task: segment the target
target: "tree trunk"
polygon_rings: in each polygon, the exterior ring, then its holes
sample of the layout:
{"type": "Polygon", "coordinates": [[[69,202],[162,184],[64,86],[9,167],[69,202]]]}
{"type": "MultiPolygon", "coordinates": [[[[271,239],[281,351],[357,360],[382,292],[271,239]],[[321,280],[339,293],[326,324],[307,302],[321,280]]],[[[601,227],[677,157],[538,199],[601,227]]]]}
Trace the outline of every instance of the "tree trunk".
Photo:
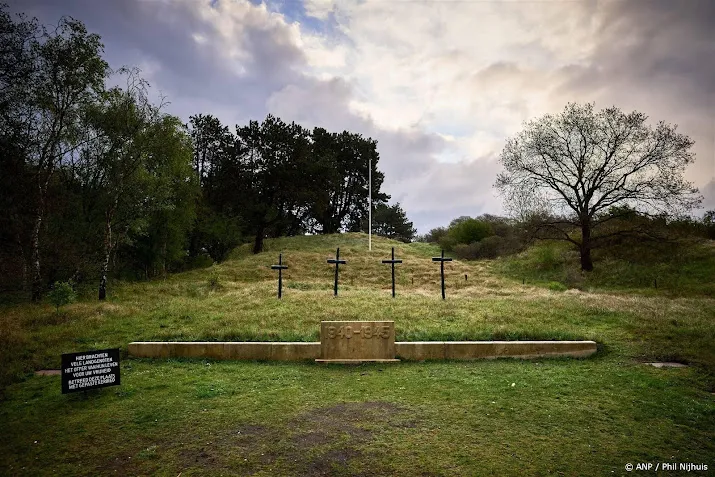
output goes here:
{"type": "Polygon", "coordinates": [[[262,224],[258,230],[256,234],[253,250],[253,253],[256,254],[260,253],[263,249],[264,232],[265,228],[262,224]]]}
{"type": "Polygon", "coordinates": [[[162,278],[166,279],[167,271],[167,259],[168,261],[167,254],[167,239],[165,236],[162,243],[162,255],[161,262],[162,278]]]}
{"type": "Polygon", "coordinates": [[[22,284],[22,293],[26,292],[29,288],[28,267],[28,258],[26,254],[25,248],[21,239],[19,232],[16,232],[16,243],[19,249],[22,262],[21,268],[22,284]]]}
{"type": "Polygon", "coordinates": [[[21,272],[22,276],[22,292],[24,293],[27,291],[28,287],[28,264],[26,258],[22,252],[22,268],[21,272]]]}
{"type": "Polygon", "coordinates": [[[337,233],[339,229],[339,225],[333,217],[329,217],[324,221],[322,229],[322,234],[333,234],[337,233]]]}
{"type": "Polygon", "coordinates": [[[593,270],[593,265],[591,255],[591,230],[590,223],[582,224],[582,240],[580,248],[581,269],[584,271],[589,271],[589,272],[593,270]]]}
{"type": "Polygon", "coordinates": [[[31,300],[34,302],[38,302],[42,296],[42,279],[40,265],[40,238],[39,238],[43,217],[43,211],[41,206],[37,212],[31,238],[31,261],[32,273],[31,300]]]}
{"type": "Polygon", "coordinates": [[[195,257],[199,255],[199,238],[197,230],[198,230],[200,226],[198,221],[195,221],[193,229],[190,233],[189,240],[189,257],[195,257]]]}
{"type": "Polygon", "coordinates": [[[112,232],[112,227],[111,222],[112,218],[112,214],[108,212],[106,215],[104,242],[104,257],[100,274],[100,279],[98,299],[101,301],[106,299],[106,294],[107,276],[111,254],[112,232]]]}

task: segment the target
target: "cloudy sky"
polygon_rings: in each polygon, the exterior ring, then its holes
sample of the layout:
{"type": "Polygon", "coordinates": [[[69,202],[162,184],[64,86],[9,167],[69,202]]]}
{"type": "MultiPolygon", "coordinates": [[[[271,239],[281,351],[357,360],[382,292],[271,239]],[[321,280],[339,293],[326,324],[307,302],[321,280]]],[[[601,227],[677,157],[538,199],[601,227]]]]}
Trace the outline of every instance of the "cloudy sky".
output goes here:
{"type": "Polygon", "coordinates": [[[269,112],[283,119],[335,131],[349,130],[377,139],[385,191],[400,202],[421,234],[460,215],[502,213],[501,201],[492,187],[500,167],[497,159],[506,139],[520,130],[523,121],[562,110],[567,102],[595,102],[597,109],[615,105],[628,112],[638,109],[655,121],[675,123],[696,141],[696,161],[685,176],[697,185],[705,197],[704,209],[715,209],[715,0],[586,0],[582,1],[466,0],[292,0],[276,1],[212,0],[10,0],[11,11],[22,11],[50,25],[64,15],[74,16],[102,37],[111,67],[138,66],[154,88],[171,102],[167,110],[187,121],[190,114],[211,113],[230,126],[265,117],[269,112]]]}

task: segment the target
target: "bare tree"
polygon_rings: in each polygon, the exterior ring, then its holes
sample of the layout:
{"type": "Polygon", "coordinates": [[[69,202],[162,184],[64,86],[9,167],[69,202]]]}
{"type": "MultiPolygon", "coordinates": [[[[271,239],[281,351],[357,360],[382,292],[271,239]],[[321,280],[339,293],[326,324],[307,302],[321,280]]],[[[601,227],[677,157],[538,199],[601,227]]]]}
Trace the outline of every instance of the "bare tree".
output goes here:
{"type": "Polygon", "coordinates": [[[495,186],[503,195],[507,208],[520,217],[528,217],[530,211],[538,215],[552,215],[545,223],[557,230],[561,239],[569,241],[579,249],[582,270],[593,271],[591,251],[597,244],[620,231],[598,234],[601,225],[615,216],[604,212],[615,207],[623,207],[647,214],[676,215],[699,206],[702,198],[693,184],[683,179],[684,169],[696,159],[690,150],[694,143],[688,136],[676,132],[676,128],[661,121],[654,128],[646,124],[647,116],[637,112],[626,114],[614,107],[595,112],[593,104],[580,105],[569,103],[559,115],[548,115],[525,124],[524,130],[512,138],[508,139],[500,158],[505,171],[499,174],[495,186]]]}

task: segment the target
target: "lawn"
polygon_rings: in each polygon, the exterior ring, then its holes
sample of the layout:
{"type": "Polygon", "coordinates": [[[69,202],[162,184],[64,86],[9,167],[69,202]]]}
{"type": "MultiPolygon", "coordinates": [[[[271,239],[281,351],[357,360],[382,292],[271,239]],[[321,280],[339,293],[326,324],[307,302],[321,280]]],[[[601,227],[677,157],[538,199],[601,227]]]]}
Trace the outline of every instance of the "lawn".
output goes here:
{"type": "MultiPolygon", "coordinates": [[[[715,306],[707,279],[689,278],[677,294],[677,283],[651,290],[637,280],[609,279],[596,261],[598,277],[588,277],[577,290],[554,286],[564,269],[543,273],[537,249],[507,260],[447,263],[447,301],[440,300],[439,265],[430,261],[440,250],[425,244],[403,244],[375,238],[371,254],[364,234],[290,238],[267,241],[267,251],[255,257],[240,247],[226,263],[149,282],[113,283],[107,303],[97,303],[88,289],[81,300],[56,312],[50,305],[12,304],[0,306],[0,345],[2,397],[0,403],[0,475],[406,475],[622,475],[628,462],[687,462],[715,467],[715,306]],[[246,340],[317,341],[320,320],[394,319],[397,340],[594,339],[600,350],[593,358],[407,363],[392,365],[327,366],[310,363],[278,363],[132,359],[125,354],[128,342],[143,340],[246,340]],[[33,376],[34,369],[59,368],[60,353],[120,346],[123,352],[121,386],[61,396],[59,376],[33,376]],[[332,297],[333,268],[325,263],[339,245],[348,265],[341,267],[339,298],[332,297]],[[397,299],[390,298],[390,267],[381,263],[393,246],[404,263],[397,266],[397,299]],[[276,273],[269,269],[281,251],[289,269],[284,274],[284,299],[276,299],[276,273]],[[643,362],[668,360],[689,364],[686,368],[656,369],[643,362]]],[[[611,261],[609,268],[627,276],[629,268],[611,261]]],[[[707,263],[684,263],[708,276],[707,263]]]]}

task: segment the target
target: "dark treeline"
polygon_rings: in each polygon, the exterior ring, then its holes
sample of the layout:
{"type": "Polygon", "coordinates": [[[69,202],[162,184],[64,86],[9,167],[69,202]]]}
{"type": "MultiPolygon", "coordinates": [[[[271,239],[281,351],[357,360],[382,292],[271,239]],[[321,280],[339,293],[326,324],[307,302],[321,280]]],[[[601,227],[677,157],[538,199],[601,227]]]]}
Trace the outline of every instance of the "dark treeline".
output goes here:
{"type": "MultiPolygon", "coordinates": [[[[604,255],[612,256],[628,260],[641,260],[655,262],[673,253],[675,249],[686,248],[702,240],[715,240],[715,211],[707,211],[701,219],[686,216],[672,217],[665,215],[649,215],[625,206],[611,208],[596,217],[602,224],[593,238],[593,247],[604,255]]],[[[475,218],[464,216],[452,220],[448,226],[431,229],[426,235],[416,237],[417,241],[436,243],[442,248],[453,253],[456,257],[467,260],[488,259],[520,253],[539,240],[562,241],[567,233],[578,239],[578,229],[569,223],[569,218],[542,213],[518,219],[484,214],[475,218]]]]}
{"type": "Polygon", "coordinates": [[[164,112],[165,103],[153,104],[148,86],[135,68],[112,71],[102,57],[104,49],[99,36],[88,32],[81,22],[64,17],[56,27],[46,28],[22,16],[12,19],[4,5],[0,10],[0,210],[0,290],[25,290],[37,301],[55,280],[69,280],[97,285],[100,299],[105,298],[108,277],[147,278],[193,266],[223,260],[235,245],[250,242],[255,253],[262,250],[264,238],[307,233],[329,233],[364,230],[367,219],[368,167],[372,167],[373,209],[386,220],[402,220],[395,226],[384,226],[386,234],[409,241],[415,233],[399,205],[387,207],[389,196],[379,191],[385,177],[378,169],[376,141],[351,132],[335,133],[285,122],[273,116],[231,130],[212,115],[193,115],[188,124],[164,112]],[[122,86],[107,88],[108,79],[122,86]]]}
{"type": "Polygon", "coordinates": [[[205,249],[214,261],[221,261],[243,236],[252,240],[254,253],[262,251],[263,238],[308,233],[335,233],[343,231],[360,231],[368,216],[368,166],[372,168],[373,205],[382,206],[390,197],[379,192],[384,176],[376,167],[379,160],[375,141],[350,132],[331,133],[322,128],[307,129],[295,123],[288,124],[270,115],[262,122],[252,121],[246,126],[237,126],[234,134],[217,119],[209,115],[191,116],[189,129],[193,144],[193,166],[201,185],[200,218],[191,235],[191,255],[198,255],[205,249]]]}

